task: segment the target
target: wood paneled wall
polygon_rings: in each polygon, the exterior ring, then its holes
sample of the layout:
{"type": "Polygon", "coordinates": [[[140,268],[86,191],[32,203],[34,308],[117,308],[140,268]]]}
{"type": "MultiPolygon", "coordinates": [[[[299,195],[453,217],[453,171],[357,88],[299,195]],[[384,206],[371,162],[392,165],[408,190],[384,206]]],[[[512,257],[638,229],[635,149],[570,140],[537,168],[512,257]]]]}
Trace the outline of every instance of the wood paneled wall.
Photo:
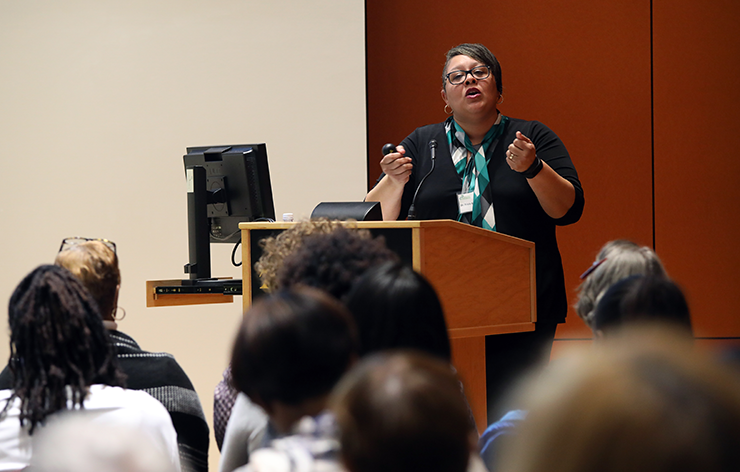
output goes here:
{"type": "MultiPolygon", "coordinates": [[[[740,3],[715,0],[698,5],[687,0],[633,0],[617,2],[579,0],[504,2],[471,0],[463,4],[420,0],[367,2],[368,186],[373,185],[379,174],[380,149],[385,142],[397,143],[419,125],[442,121],[445,117],[439,92],[445,51],[462,41],[486,43],[502,63],[505,102],[499,107],[505,115],[544,122],[563,139],[576,165],[585,191],[586,205],[581,222],[558,230],[570,299],[574,301],[580,273],[588,267],[603,243],[624,237],[655,248],[672,276],[685,288],[691,305],[698,337],[721,338],[740,336],[740,290],[736,290],[740,253],[734,246],[740,239],[739,210],[740,185],[734,183],[740,164],[732,152],[740,147],[739,119],[734,109],[739,102],[740,38],[732,30],[740,16],[740,3]]],[[[590,332],[571,309],[566,324],[559,326],[556,345],[590,337],[590,332]]]]}
{"type": "Polygon", "coordinates": [[[653,0],[654,47],[655,173],[655,246],[671,274],[688,292],[696,336],[705,338],[740,337],[740,182],[740,161],[738,154],[740,147],[740,86],[740,35],[736,32],[740,18],[740,2],[731,0],[702,2],[653,0]]]}

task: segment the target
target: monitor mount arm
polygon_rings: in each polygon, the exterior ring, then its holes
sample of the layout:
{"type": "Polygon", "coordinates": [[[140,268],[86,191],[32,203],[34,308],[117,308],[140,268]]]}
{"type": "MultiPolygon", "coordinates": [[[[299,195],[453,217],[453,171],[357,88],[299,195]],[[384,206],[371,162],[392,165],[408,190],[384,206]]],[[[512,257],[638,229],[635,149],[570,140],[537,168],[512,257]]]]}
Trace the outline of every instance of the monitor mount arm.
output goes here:
{"type": "Polygon", "coordinates": [[[186,174],[188,190],[187,195],[188,221],[189,262],[184,267],[184,272],[190,275],[190,280],[194,281],[211,278],[210,241],[207,205],[213,203],[222,203],[226,201],[226,192],[221,188],[212,191],[207,189],[206,170],[201,166],[186,167],[186,174]]]}

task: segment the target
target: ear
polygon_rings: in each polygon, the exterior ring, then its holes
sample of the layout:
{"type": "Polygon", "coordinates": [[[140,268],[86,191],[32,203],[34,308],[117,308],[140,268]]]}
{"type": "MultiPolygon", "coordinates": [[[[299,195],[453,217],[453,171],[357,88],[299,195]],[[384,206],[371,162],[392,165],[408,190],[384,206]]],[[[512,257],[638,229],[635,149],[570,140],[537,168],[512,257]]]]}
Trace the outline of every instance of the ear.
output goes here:
{"type": "Polygon", "coordinates": [[[446,92],[444,88],[442,88],[441,91],[441,96],[446,105],[448,104],[448,99],[446,95],[446,92]]]}

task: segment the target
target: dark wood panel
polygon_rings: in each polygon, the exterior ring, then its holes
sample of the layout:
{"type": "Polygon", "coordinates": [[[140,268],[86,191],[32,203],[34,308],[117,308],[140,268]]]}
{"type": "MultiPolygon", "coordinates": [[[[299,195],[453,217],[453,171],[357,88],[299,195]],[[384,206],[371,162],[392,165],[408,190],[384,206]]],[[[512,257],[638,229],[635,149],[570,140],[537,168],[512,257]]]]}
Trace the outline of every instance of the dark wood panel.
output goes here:
{"type": "MultiPolygon", "coordinates": [[[[381,146],[387,142],[397,143],[416,127],[445,119],[440,91],[444,52],[460,42],[483,42],[496,54],[502,65],[505,100],[500,111],[514,117],[542,121],[561,137],[571,153],[586,192],[586,207],[581,222],[558,231],[570,299],[574,299],[579,274],[588,267],[599,248],[609,239],[626,238],[652,246],[652,207],[650,53],[650,1],[642,0],[619,2],[591,2],[586,0],[503,2],[473,0],[457,6],[441,1],[408,0],[403,2],[375,0],[367,3],[367,57],[369,186],[378,178],[381,146]]],[[[568,337],[587,336],[591,334],[571,309],[567,323],[558,329],[558,336],[568,337]]]]}
{"type": "Polygon", "coordinates": [[[740,20],[740,2],[714,0],[698,3],[685,0],[654,0],[655,131],[655,186],[656,198],[655,219],[656,249],[673,277],[687,291],[697,336],[740,336],[740,293],[738,289],[740,260],[740,213],[738,209],[740,164],[737,153],[740,148],[740,116],[736,110],[740,100],[740,37],[737,33],[737,25],[740,20]]]}

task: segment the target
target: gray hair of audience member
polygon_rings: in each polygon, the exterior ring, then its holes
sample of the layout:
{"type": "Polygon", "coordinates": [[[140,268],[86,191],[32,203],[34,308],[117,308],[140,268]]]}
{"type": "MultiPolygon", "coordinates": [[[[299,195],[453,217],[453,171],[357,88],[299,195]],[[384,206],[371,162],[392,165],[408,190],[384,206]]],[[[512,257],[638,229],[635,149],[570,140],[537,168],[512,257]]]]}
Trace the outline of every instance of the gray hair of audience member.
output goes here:
{"type": "Polygon", "coordinates": [[[374,237],[366,230],[360,230],[350,227],[340,226],[328,233],[311,234],[304,238],[301,245],[284,258],[277,274],[277,288],[284,289],[299,285],[309,286],[323,290],[342,302],[346,302],[346,297],[353,285],[368,269],[386,262],[398,260],[398,256],[386,246],[385,240],[382,236],[374,237]]]}
{"type": "Polygon", "coordinates": [[[577,289],[578,299],[575,305],[575,309],[580,318],[593,330],[593,311],[599,300],[610,286],[620,280],[633,275],[653,275],[666,276],[665,270],[660,260],[653,250],[645,246],[639,246],[633,242],[626,240],[615,240],[609,242],[602,247],[592,265],[582,276],[583,281],[577,289]]]}
{"type": "Polygon", "coordinates": [[[672,324],[685,330],[687,334],[692,334],[692,328],[689,307],[683,292],[679,286],[667,277],[648,275],[636,275],[621,280],[611,286],[600,299],[594,311],[593,322],[594,333],[600,336],[608,335],[623,326],[636,323],[654,322],[659,321],[672,324]]]}
{"type": "Polygon", "coordinates": [[[163,446],[158,447],[157,442],[133,427],[98,422],[83,412],[61,414],[38,432],[34,445],[34,452],[29,470],[36,472],[176,472],[163,446]]]}
{"type": "Polygon", "coordinates": [[[471,436],[468,408],[463,396],[460,383],[449,363],[418,351],[384,351],[364,358],[337,386],[330,401],[330,407],[335,414],[340,432],[342,462],[350,472],[405,472],[415,470],[430,472],[465,472],[476,441],[471,436]]]}
{"type": "Polygon", "coordinates": [[[579,349],[551,364],[545,371],[534,374],[517,389],[528,415],[510,444],[500,455],[495,470],[505,472],[677,472],[685,471],[720,472],[737,471],[740,464],[740,378],[737,373],[708,354],[695,349],[686,334],[664,325],[626,327],[617,334],[590,348],[579,349]]]}

